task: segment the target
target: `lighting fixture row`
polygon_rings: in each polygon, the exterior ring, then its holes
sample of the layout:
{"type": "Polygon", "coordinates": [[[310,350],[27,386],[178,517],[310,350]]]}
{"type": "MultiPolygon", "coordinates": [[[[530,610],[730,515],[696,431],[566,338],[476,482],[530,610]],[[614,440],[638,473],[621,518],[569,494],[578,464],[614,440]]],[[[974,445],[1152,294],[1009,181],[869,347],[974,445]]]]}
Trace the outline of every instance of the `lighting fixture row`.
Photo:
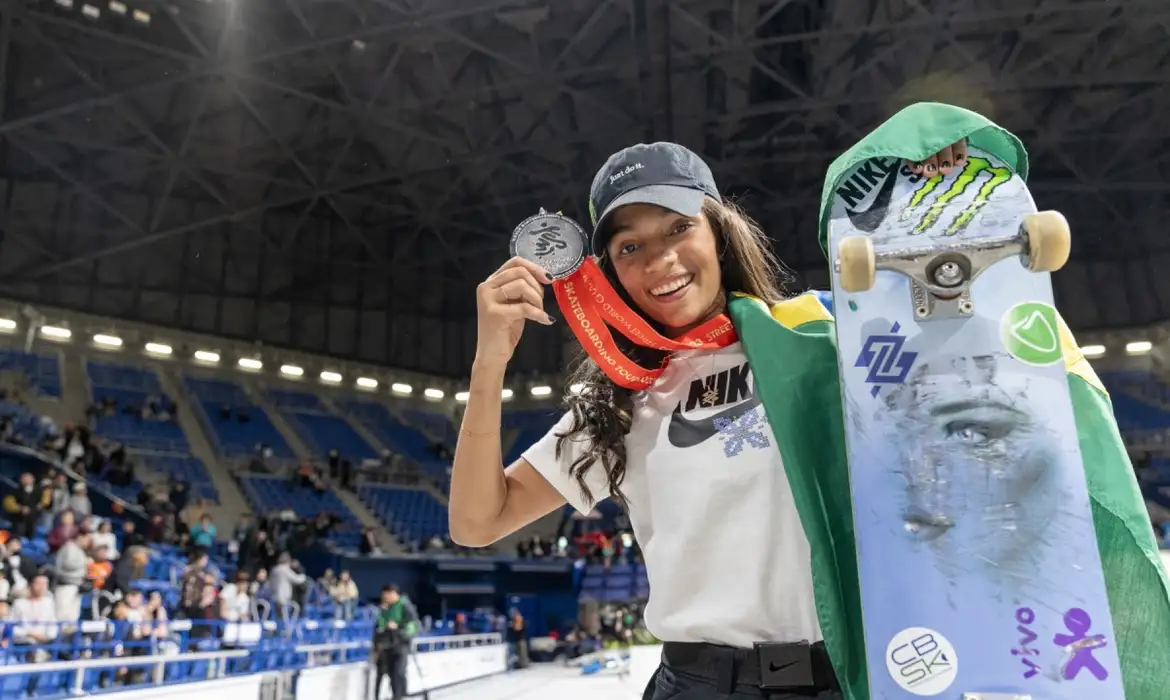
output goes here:
{"type": "MultiPolygon", "coordinates": [[[[42,337],[55,342],[69,342],[74,334],[68,327],[42,325],[39,330],[42,337]]],[[[98,333],[92,336],[93,345],[106,349],[115,350],[123,347],[124,343],[121,337],[107,333],[98,333]]],[[[212,350],[195,350],[192,354],[192,360],[197,364],[208,366],[218,366],[222,360],[220,353],[212,350]]],[[[168,344],[156,342],[146,342],[142,348],[146,354],[157,357],[170,357],[174,355],[174,348],[168,344]]],[[[256,357],[239,357],[235,363],[239,370],[253,373],[262,371],[264,362],[256,357]]],[[[296,364],[284,364],[279,367],[279,373],[284,377],[296,379],[304,377],[306,369],[296,364]]],[[[340,385],[344,380],[342,373],[326,369],[317,376],[322,383],[330,385],[340,385]]],[[[376,390],[381,383],[373,377],[359,376],[354,382],[355,388],[371,391],[376,390]]],[[[409,383],[395,382],[390,385],[391,393],[401,396],[411,396],[415,390],[409,383]]],[[[529,388],[530,395],[535,398],[547,398],[553,395],[552,387],[545,385],[534,385],[529,388]]],[[[428,387],[423,390],[423,397],[430,400],[442,400],[446,394],[442,389],[428,387]]],[[[0,332],[13,333],[17,328],[16,321],[6,318],[0,318],[0,332]]],[[[514,390],[505,388],[502,392],[502,399],[507,400],[514,398],[514,390]]],[[[467,402],[468,392],[462,391],[455,394],[455,399],[460,402],[467,402]]],[[[578,383],[569,388],[575,393],[579,393],[582,387],[578,383]]]]}

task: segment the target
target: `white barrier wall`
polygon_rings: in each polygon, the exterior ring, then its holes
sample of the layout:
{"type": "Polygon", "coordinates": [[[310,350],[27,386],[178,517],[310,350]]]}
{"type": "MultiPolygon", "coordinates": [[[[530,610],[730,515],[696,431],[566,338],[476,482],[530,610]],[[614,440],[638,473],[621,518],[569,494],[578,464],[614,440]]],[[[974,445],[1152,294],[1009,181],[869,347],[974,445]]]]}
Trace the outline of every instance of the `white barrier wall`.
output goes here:
{"type": "Polygon", "coordinates": [[[103,700],[207,700],[211,698],[218,700],[259,700],[263,674],[252,675],[165,686],[155,686],[138,690],[108,693],[102,693],[103,700]]]}
{"type": "Polygon", "coordinates": [[[305,669],[298,673],[295,683],[295,700],[368,700],[368,675],[369,665],[364,662],[326,666],[305,669]]]}
{"type": "MultiPolygon", "coordinates": [[[[414,694],[507,671],[508,649],[506,644],[486,645],[413,654],[407,666],[408,694],[414,694]]],[[[390,695],[387,686],[384,697],[390,695]]]]}

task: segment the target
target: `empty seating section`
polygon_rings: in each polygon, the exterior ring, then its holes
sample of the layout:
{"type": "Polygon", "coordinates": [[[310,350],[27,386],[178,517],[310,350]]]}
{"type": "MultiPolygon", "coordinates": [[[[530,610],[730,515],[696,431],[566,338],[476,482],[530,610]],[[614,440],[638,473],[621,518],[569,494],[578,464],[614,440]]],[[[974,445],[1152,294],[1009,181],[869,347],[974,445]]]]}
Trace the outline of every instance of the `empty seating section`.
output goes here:
{"type": "Polygon", "coordinates": [[[203,411],[206,425],[210,430],[210,436],[218,453],[223,456],[246,456],[254,454],[257,445],[264,444],[271,448],[274,456],[280,458],[293,458],[293,453],[264,410],[254,405],[242,389],[234,383],[226,381],[185,377],[184,382],[188,391],[198,400],[198,408],[203,411]],[[231,414],[225,418],[220,413],[226,407],[231,414]],[[241,415],[246,416],[247,420],[240,420],[241,415]]]}
{"type": "Polygon", "coordinates": [[[384,405],[368,401],[352,400],[337,401],[339,408],[346,411],[357,420],[377,438],[388,449],[413,461],[441,482],[446,482],[449,475],[448,468],[451,462],[437,458],[433,441],[418,430],[395,419],[384,405]]]}
{"type": "Polygon", "coordinates": [[[457,440],[457,431],[449,418],[443,415],[426,411],[411,409],[402,410],[402,415],[407,424],[418,429],[433,438],[446,445],[453,446],[457,440]]]}
{"type": "Polygon", "coordinates": [[[35,390],[44,395],[59,398],[61,394],[61,381],[60,364],[57,356],[26,353],[19,350],[0,349],[0,372],[18,372],[24,374],[27,378],[29,389],[35,390]]]}
{"type": "Polygon", "coordinates": [[[635,600],[646,600],[649,596],[649,584],[644,564],[614,563],[608,568],[600,564],[591,564],[587,566],[581,582],[580,597],[591,598],[599,601],[620,603],[635,600]]]}
{"type": "Polygon", "coordinates": [[[1170,388],[1162,384],[1147,372],[1121,371],[1101,373],[1101,379],[1109,392],[1119,428],[1124,431],[1156,430],[1170,428],[1170,411],[1163,407],[1170,407],[1170,388]]]}
{"type": "Polygon", "coordinates": [[[356,462],[377,457],[376,451],[342,418],[333,414],[316,395],[291,390],[269,390],[267,394],[269,401],[278,408],[305,444],[316,457],[325,458],[331,450],[337,450],[340,457],[356,462]]]}
{"type": "Polygon", "coordinates": [[[360,496],[374,514],[405,542],[416,541],[422,542],[434,535],[446,536],[448,532],[447,508],[427,492],[400,488],[376,486],[363,486],[359,491],[360,496]]]}
{"type": "Polygon", "coordinates": [[[99,405],[110,399],[114,402],[112,414],[99,413],[95,431],[98,435],[119,441],[129,448],[166,453],[189,454],[189,446],[180,426],[173,420],[144,419],[141,410],[151,397],[170,403],[171,398],[164,395],[154,372],[147,369],[87,361],[86,372],[90,382],[93,401],[99,405]]]}
{"type": "Polygon", "coordinates": [[[555,424],[560,416],[559,412],[551,410],[530,410],[505,413],[502,418],[503,428],[517,430],[515,437],[507,454],[504,459],[504,464],[510,464],[520,457],[526,449],[543,437],[555,424]]]}
{"type": "Polygon", "coordinates": [[[255,514],[261,517],[282,509],[286,506],[291,507],[302,520],[312,518],[323,512],[331,512],[339,518],[339,523],[327,539],[341,549],[356,550],[359,544],[361,524],[335,493],[327,491],[319,495],[313,490],[296,486],[289,479],[267,476],[245,475],[240,477],[240,485],[255,514]]]}
{"type": "Polygon", "coordinates": [[[190,487],[191,495],[193,499],[219,502],[219,494],[204,463],[200,460],[189,456],[180,456],[148,454],[139,454],[135,457],[139,463],[174,480],[186,482],[190,487]]]}

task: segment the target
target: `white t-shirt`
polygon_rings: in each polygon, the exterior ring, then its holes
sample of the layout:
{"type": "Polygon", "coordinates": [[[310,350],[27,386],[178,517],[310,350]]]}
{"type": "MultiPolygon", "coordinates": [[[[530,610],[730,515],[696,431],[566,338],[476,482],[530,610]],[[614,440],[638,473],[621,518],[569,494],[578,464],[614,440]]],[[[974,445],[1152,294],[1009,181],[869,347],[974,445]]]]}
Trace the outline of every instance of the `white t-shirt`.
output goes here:
{"type": "MultiPolygon", "coordinates": [[[[739,342],[720,350],[678,352],[652,389],[635,394],[632,428],[626,439],[627,471],[622,490],[629,502],[630,519],[646,563],[651,593],[645,616],[648,630],[662,641],[707,642],[747,648],[755,642],[814,642],[822,639],[814,605],[809,544],[803,530],[775,440],[754,390],[754,380],[739,342]]],[[[567,469],[586,444],[569,442],[558,461],[555,455],[557,435],[567,431],[572,418],[567,413],[550,432],[522,455],[582,514],[592,509],[567,469]]],[[[596,500],[610,496],[601,463],[594,463],[585,478],[596,500]]]]}

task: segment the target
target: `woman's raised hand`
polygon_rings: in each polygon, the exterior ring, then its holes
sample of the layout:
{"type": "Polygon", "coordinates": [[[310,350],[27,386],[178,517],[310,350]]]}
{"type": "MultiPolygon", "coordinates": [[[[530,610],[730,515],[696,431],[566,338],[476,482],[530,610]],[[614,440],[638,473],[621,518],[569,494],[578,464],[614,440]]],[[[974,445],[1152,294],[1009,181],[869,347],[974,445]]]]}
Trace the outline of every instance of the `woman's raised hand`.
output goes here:
{"type": "Polygon", "coordinates": [[[530,320],[549,326],[555,321],[543,308],[544,288],[553,281],[546,271],[535,263],[519,257],[513,257],[477,287],[478,333],[476,362],[508,364],[519,341],[526,321],[530,320]]]}

